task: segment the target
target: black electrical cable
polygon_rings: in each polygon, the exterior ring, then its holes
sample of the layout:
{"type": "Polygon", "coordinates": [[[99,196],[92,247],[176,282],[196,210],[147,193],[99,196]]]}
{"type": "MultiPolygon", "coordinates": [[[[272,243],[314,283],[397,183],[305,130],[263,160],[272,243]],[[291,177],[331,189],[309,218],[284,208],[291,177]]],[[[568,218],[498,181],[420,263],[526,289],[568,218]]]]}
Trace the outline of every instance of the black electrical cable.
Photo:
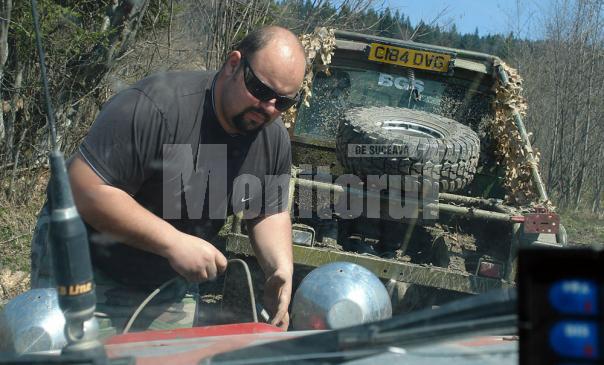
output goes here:
{"type": "Polygon", "coordinates": [[[44,50],[42,44],[39,27],[39,19],[36,0],[31,0],[32,11],[37,49],[38,49],[39,59],[41,78],[46,105],[47,113],[47,119],[51,135],[51,146],[53,150],[57,150],[56,122],[55,121],[53,108],[51,103],[46,71],[44,50]]]}

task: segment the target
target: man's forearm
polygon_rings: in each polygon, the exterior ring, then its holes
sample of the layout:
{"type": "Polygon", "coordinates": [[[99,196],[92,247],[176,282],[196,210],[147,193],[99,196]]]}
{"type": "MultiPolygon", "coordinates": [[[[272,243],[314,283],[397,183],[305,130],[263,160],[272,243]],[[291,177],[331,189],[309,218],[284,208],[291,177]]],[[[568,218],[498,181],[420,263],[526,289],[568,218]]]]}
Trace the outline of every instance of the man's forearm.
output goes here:
{"type": "Polygon", "coordinates": [[[116,188],[106,185],[97,187],[88,197],[76,199],[76,203],[84,220],[94,228],[100,232],[108,234],[133,247],[164,256],[175,233],[175,228],[140,205],[126,193],[116,188]]]}
{"type": "Polygon", "coordinates": [[[256,222],[248,223],[252,245],[261,266],[267,278],[274,272],[279,271],[291,276],[293,272],[293,260],[291,230],[291,219],[288,211],[265,217],[256,222]]]}
{"type": "Polygon", "coordinates": [[[70,180],[77,209],[84,220],[98,231],[113,236],[124,243],[143,250],[164,256],[175,235],[178,233],[175,228],[143,207],[125,192],[119,189],[105,184],[88,166],[81,158],[75,158],[70,167],[70,180]]]}
{"type": "Polygon", "coordinates": [[[76,158],[72,163],[69,170],[72,189],[77,207],[83,219],[100,232],[111,235],[127,245],[165,257],[176,272],[191,282],[200,282],[212,279],[225,270],[227,265],[227,260],[212,244],[197,237],[180,232],[164,220],[150,212],[122,190],[105,184],[90,168],[82,159],[76,158]]]}
{"type": "Polygon", "coordinates": [[[289,324],[288,308],[291,300],[292,290],[293,264],[291,229],[291,220],[288,211],[265,217],[255,222],[248,224],[251,240],[258,260],[266,276],[266,281],[264,287],[264,303],[272,318],[270,323],[287,330],[289,324]]]}

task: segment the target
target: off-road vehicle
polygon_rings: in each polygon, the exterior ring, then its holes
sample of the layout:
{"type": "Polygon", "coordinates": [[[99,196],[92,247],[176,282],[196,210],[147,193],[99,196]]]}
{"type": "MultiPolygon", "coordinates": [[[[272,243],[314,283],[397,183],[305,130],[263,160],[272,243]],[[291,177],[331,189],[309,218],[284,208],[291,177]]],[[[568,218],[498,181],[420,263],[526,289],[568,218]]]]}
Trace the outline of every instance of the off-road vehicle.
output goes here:
{"type": "MultiPolygon", "coordinates": [[[[468,51],[341,31],[331,31],[324,28],[302,38],[312,63],[305,86],[306,97],[297,110],[284,118],[290,130],[294,166],[290,186],[290,205],[294,222],[294,256],[297,274],[332,261],[349,261],[363,265],[388,283],[398,311],[433,303],[439,298],[456,293],[471,294],[514,285],[516,253],[519,245],[564,245],[566,241],[564,230],[549,201],[538,170],[538,154],[533,151],[522,118],[526,105],[521,95],[521,78],[496,56],[468,51]]],[[[253,254],[239,220],[235,219],[227,246],[229,252],[240,255],[253,254]]]]}

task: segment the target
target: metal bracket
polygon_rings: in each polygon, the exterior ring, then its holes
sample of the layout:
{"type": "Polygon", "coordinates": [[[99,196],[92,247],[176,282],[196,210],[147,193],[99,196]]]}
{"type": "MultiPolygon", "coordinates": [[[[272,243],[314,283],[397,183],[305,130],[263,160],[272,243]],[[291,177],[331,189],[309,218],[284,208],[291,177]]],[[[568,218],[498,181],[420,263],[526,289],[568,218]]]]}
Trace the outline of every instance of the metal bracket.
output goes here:
{"type": "Polygon", "coordinates": [[[560,218],[558,214],[554,213],[543,207],[536,207],[534,213],[526,214],[523,218],[524,233],[528,233],[541,234],[541,233],[556,234],[558,233],[560,224],[560,218]]]}

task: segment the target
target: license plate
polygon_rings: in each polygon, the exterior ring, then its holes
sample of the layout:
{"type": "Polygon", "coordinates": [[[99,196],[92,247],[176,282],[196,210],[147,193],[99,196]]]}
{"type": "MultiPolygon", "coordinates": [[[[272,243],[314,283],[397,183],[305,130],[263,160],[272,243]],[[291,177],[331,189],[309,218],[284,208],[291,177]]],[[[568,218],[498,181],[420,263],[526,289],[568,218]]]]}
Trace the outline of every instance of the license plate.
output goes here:
{"type": "Polygon", "coordinates": [[[440,53],[399,47],[375,43],[370,44],[369,60],[384,63],[425,70],[445,73],[449,72],[449,64],[453,57],[451,54],[440,53]]]}

